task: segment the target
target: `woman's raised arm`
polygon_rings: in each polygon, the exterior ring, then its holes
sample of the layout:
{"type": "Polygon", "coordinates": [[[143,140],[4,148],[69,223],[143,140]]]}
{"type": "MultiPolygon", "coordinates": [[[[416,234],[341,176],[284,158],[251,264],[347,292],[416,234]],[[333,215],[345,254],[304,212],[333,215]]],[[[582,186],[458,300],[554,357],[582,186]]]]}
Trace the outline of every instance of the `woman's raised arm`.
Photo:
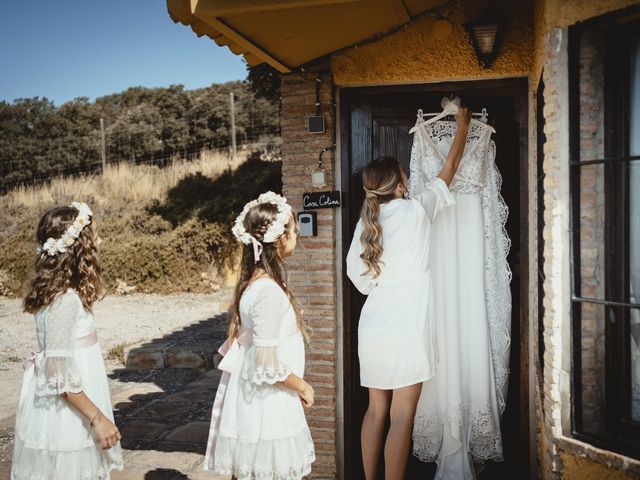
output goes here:
{"type": "Polygon", "coordinates": [[[438,175],[448,186],[451,182],[457,170],[464,151],[469,124],[471,117],[471,111],[465,106],[460,107],[456,115],[457,129],[451,148],[448,154],[447,161],[445,165],[438,175]]]}

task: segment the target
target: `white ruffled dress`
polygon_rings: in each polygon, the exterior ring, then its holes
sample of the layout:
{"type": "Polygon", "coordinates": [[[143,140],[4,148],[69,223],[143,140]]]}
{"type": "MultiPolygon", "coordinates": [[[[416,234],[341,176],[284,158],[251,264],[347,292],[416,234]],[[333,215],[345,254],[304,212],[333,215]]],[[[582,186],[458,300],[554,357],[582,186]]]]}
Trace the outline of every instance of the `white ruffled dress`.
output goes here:
{"type": "Polygon", "coordinates": [[[83,391],[107,418],[113,419],[108,383],[101,350],[96,336],[93,314],[85,310],[76,291],[70,289],[55,298],[52,303],[35,314],[38,351],[30,354],[24,364],[25,369],[16,422],[13,459],[11,473],[11,480],[99,480],[109,479],[111,469],[121,470],[123,466],[120,443],[105,451],[96,442],[86,419],[60,395],[66,392],[77,393],[83,391]]]}
{"type": "Polygon", "coordinates": [[[240,300],[241,331],[235,342],[225,344],[220,351],[226,355],[218,367],[224,371],[213,408],[212,419],[204,469],[223,475],[233,475],[239,480],[295,480],[309,474],[315,458],[314,447],[300,398],[296,392],[276,384],[286,379],[292,373],[303,378],[305,362],[304,340],[298,328],[294,310],[285,292],[271,278],[259,278],[248,286],[240,300]]]}

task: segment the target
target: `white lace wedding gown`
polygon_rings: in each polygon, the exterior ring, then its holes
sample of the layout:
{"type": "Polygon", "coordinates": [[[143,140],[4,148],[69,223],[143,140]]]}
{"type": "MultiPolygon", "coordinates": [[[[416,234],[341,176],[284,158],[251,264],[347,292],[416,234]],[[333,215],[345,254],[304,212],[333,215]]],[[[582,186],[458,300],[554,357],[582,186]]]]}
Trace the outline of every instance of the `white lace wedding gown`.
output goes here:
{"type": "MultiPolygon", "coordinates": [[[[502,459],[502,441],[500,429],[500,416],[504,410],[508,372],[510,335],[511,299],[509,287],[511,273],[506,258],[511,243],[504,227],[508,210],[500,194],[501,177],[495,165],[495,147],[489,127],[472,121],[459,168],[450,186],[456,204],[439,215],[434,222],[431,239],[431,265],[434,281],[434,307],[440,360],[435,376],[424,383],[415,419],[413,435],[414,455],[426,462],[436,461],[438,465],[436,478],[456,480],[475,478],[474,462],[502,459]]],[[[421,192],[443,167],[455,135],[456,122],[437,121],[431,124],[421,123],[416,131],[411,156],[410,195],[421,192]]]]}
{"type": "Polygon", "coordinates": [[[120,442],[106,451],[96,442],[86,419],[60,395],[66,392],[77,393],[83,391],[105,416],[113,421],[109,389],[101,349],[97,340],[93,315],[84,309],[80,298],[75,290],[70,289],[56,297],[52,303],[35,313],[38,352],[30,355],[24,363],[25,369],[16,422],[11,480],[44,480],[57,479],[80,480],[104,480],[109,478],[111,469],[122,470],[123,464],[120,442]]]}

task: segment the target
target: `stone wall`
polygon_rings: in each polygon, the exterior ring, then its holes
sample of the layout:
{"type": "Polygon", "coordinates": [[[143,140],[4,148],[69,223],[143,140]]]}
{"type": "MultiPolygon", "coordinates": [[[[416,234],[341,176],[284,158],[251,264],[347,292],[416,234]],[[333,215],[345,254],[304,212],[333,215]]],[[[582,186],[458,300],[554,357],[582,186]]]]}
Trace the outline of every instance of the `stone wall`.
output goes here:
{"type": "Polygon", "coordinates": [[[570,275],[569,188],[569,174],[568,99],[566,94],[568,90],[567,34],[566,30],[552,30],[544,41],[548,46],[544,67],[544,109],[546,142],[544,146],[544,222],[543,237],[545,242],[544,251],[544,341],[545,345],[544,362],[544,401],[543,405],[544,427],[543,443],[546,447],[543,453],[542,466],[546,480],[561,478],[561,462],[556,439],[563,436],[563,408],[570,404],[567,388],[570,384],[570,360],[565,352],[570,352],[570,275]]]}

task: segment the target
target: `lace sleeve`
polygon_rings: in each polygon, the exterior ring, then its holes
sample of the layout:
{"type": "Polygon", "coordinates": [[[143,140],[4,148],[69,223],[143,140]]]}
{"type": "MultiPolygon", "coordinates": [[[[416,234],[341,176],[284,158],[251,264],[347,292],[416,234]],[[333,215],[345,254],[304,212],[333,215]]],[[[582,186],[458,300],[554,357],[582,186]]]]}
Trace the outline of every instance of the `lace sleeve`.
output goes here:
{"type": "Polygon", "coordinates": [[[487,154],[490,162],[487,173],[487,177],[482,194],[482,202],[485,233],[485,290],[490,339],[498,405],[500,414],[504,411],[508,383],[511,327],[511,317],[512,301],[510,289],[512,274],[507,259],[511,244],[506,229],[506,224],[508,216],[508,208],[501,194],[502,177],[495,164],[495,143],[490,141],[487,154]]]}
{"type": "Polygon", "coordinates": [[[416,131],[412,145],[410,159],[410,166],[408,190],[409,197],[412,198],[419,192],[424,191],[424,178],[422,174],[421,163],[423,159],[422,150],[422,142],[420,132],[416,131]]]}
{"type": "Polygon", "coordinates": [[[51,306],[46,322],[45,331],[45,357],[37,375],[36,390],[36,395],[40,396],[53,395],[59,395],[66,392],[77,393],[82,392],[82,382],[81,373],[73,357],[75,345],[76,329],[79,310],[84,307],[75,293],[66,293],[55,300],[51,306]]]}
{"type": "Polygon", "coordinates": [[[273,282],[267,282],[258,294],[257,299],[252,308],[251,313],[253,321],[253,340],[247,351],[243,364],[242,373],[242,378],[247,381],[259,385],[264,383],[271,384],[285,380],[291,373],[290,367],[280,361],[278,353],[280,331],[282,321],[288,309],[292,308],[290,302],[280,287],[273,282]]]}

